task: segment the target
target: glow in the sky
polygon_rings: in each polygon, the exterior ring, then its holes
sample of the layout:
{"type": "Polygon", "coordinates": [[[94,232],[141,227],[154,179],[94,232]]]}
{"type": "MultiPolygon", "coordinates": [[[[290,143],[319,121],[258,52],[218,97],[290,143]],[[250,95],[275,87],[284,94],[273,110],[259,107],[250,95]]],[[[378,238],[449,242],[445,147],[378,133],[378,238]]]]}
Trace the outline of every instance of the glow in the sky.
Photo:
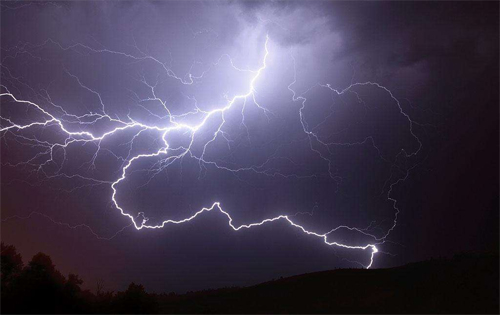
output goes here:
{"type": "MultiPolygon", "coordinates": [[[[152,124],[136,120],[130,115],[125,119],[116,118],[109,114],[99,93],[84,85],[76,75],[66,71],[69,76],[75,79],[82,88],[95,95],[99,100],[101,107],[101,113],[90,112],[84,115],[75,115],[68,112],[61,106],[56,106],[64,115],[60,117],[36,103],[20,98],[3,85],[4,92],[0,96],[4,100],[9,99],[19,104],[24,104],[41,114],[45,118],[27,123],[17,123],[9,118],[1,116],[1,120],[8,125],[0,129],[2,133],[10,132],[17,133],[24,130],[57,126],[66,137],[65,141],[51,143],[33,138],[24,138],[34,145],[48,148],[29,160],[18,164],[39,164],[39,171],[43,171],[43,167],[54,162],[54,151],[78,144],[93,143],[97,145],[97,150],[91,163],[94,162],[101,148],[101,142],[115,135],[129,131],[135,132],[129,143],[137,142],[142,133],[149,131],[155,132],[160,148],[154,153],[131,154],[124,160],[119,177],[112,181],[106,181],[80,175],[66,175],[61,172],[47,177],[65,177],[70,179],[74,177],[91,182],[110,186],[112,190],[110,198],[115,208],[124,216],[130,219],[132,225],[138,230],[163,228],[171,224],[181,224],[202,216],[206,212],[217,212],[226,217],[229,227],[236,231],[255,228],[265,224],[271,224],[275,221],[282,221],[310,236],[320,238],[326,245],[355,250],[368,251],[369,263],[363,265],[370,268],[378,251],[377,245],[384,243],[391,231],[396,227],[399,210],[396,205],[396,200],[390,197],[393,186],[406,178],[405,177],[391,184],[387,197],[393,204],[395,212],[392,226],[381,236],[375,236],[365,229],[343,225],[336,227],[325,233],[311,231],[293,220],[293,215],[280,215],[265,219],[259,222],[235,225],[229,209],[225,209],[222,201],[217,201],[187,217],[177,220],[165,220],[157,224],[149,224],[150,220],[144,212],[139,212],[137,216],[125,205],[121,203],[118,194],[122,182],[126,180],[134,164],[149,158],[161,158],[162,164],[161,171],[173,163],[187,156],[196,159],[201,164],[209,164],[223,171],[232,172],[251,171],[259,173],[257,167],[232,168],[218,164],[205,158],[207,147],[219,137],[225,137],[224,127],[227,111],[242,104],[242,124],[245,125],[244,109],[247,104],[253,104],[267,116],[271,114],[264,104],[257,101],[256,84],[266,71],[268,59],[273,52],[268,46],[272,40],[267,35],[262,48],[261,64],[259,68],[254,70],[241,69],[236,66],[230,56],[226,54],[219,59],[228,58],[233,69],[240,72],[249,72],[251,76],[245,92],[231,97],[224,103],[211,110],[202,110],[200,105],[193,111],[178,115],[172,114],[166,102],[155,94],[155,87],[142,80],[151,90],[153,98],[148,99],[159,101],[165,110],[168,124],[152,124]],[[355,231],[371,238],[373,242],[357,245],[328,239],[330,234],[341,229],[355,231]],[[204,143],[202,153],[198,156],[192,152],[193,142],[205,131],[201,127],[217,121],[215,130],[204,143]],[[114,127],[101,134],[84,130],[74,131],[66,125],[77,123],[82,127],[89,126],[103,121],[114,127]],[[188,145],[172,146],[171,141],[174,132],[186,133],[189,138],[188,145]],[[200,114],[202,119],[194,123],[187,122],[184,118],[200,114]],[[48,157],[43,162],[39,162],[44,156],[48,157]]],[[[190,85],[203,77],[205,73],[195,76],[190,74],[185,77],[179,77],[164,63],[155,58],[145,54],[140,57],[107,49],[97,50],[81,44],[76,44],[70,47],[63,47],[56,43],[61,49],[66,50],[78,47],[97,53],[116,55],[138,61],[149,60],[160,65],[166,72],[169,77],[178,80],[181,84],[190,85]]],[[[308,99],[303,95],[299,95],[293,88],[297,78],[295,60],[292,55],[294,71],[294,79],[288,86],[291,100],[300,104],[299,116],[302,127],[310,142],[313,141],[328,148],[329,143],[324,142],[314,131],[309,129],[302,113],[308,99]]],[[[407,158],[419,153],[421,143],[412,131],[412,122],[390,90],[383,86],[373,82],[353,83],[343,90],[337,90],[326,84],[319,85],[339,95],[349,92],[353,87],[370,86],[381,90],[389,95],[399,108],[400,113],[409,121],[411,135],[418,141],[419,147],[415,152],[408,153],[401,151],[407,158]]],[[[311,150],[330,164],[329,160],[311,144],[311,150]]],[[[17,137],[25,137],[19,133],[17,137]]],[[[330,176],[334,176],[330,170],[330,176]]]]}

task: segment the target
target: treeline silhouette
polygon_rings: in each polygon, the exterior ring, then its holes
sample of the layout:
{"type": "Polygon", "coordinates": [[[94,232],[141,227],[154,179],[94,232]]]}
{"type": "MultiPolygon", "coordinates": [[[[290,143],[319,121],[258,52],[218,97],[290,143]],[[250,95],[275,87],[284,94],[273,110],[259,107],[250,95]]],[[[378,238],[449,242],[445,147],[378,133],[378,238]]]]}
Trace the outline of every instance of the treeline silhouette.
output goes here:
{"type": "Polygon", "coordinates": [[[103,291],[99,284],[95,293],[81,288],[83,282],[76,274],[69,274],[67,279],[56,269],[50,257],[42,253],[36,254],[27,265],[23,264],[22,258],[14,246],[1,243],[1,313],[191,313],[494,313],[499,314],[499,266],[498,253],[462,253],[450,259],[435,259],[394,268],[369,270],[355,269],[342,269],[308,274],[275,280],[246,288],[228,288],[178,294],[148,294],[142,285],[131,283],[124,292],[103,291]]]}
{"type": "Polygon", "coordinates": [[[126,291],[115,293],[102,291],[99,287],[95,294],[87,290],[82,290],[81,286],[83,282],[78,275],[70,274],[66,278],[56,269],[50,257],[43,253],[37,253],[25,267],[21,256],[13,245],[5,245],[2,241],[1,246],[1,313],[119,313],[158,313],[158,304],[156,298],[152,295],[147,293],[142,285],[131,283],[126,291]]]}

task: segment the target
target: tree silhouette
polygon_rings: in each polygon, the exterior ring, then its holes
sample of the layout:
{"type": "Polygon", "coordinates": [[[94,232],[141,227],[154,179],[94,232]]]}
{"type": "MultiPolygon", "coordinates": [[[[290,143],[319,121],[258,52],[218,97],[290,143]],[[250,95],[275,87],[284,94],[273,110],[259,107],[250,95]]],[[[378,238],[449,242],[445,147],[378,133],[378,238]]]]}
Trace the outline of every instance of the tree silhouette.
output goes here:
{"type": "Polygon", "coordinates": [[[15,247],[11,245],[6,245],[1,241],[1,273],[2,285],[7,284],[13,277],[17,275],[21,272],[23,267],[23,263],[21,255],[17,253],[17,251],[15,247]]]}
{"type": "Polygon", "coordinates": [[[157,310],[157,306],[156,301],[151,295],[147,294],[145,290],[143,285],[139,285],[134,283],[131,283],[128,288],[125,292],[119,292],[116,296],[116,305],[115,310],[119,313],[145,314],[150,313],[155,313],[157,310]]]}
{"type": "Polygon", "coordinates": [[[57,270],[50,256],[43,253],[37,253],[25,267],[22,258],[14,246],[1,243],[1,304],[3,313],[131,313],[154,313],[158,309],[155,297],[147,293],[142,285],[131,283],[126,291],[115,294],[109,291],[103,292],[102,281],[98,282],[97,293],[93,294],[87,290],[82,290],[83,281],[77,274],[69,274],[67,279],[57,270]]]}
{"type": "Polygon", "coordinates": [[[498,253],[463,253],[451,259],[440,258],[411,264],[396,268],[374,270],[340,269],[284,278],[245,288],[230,288],[192,292],[184,294],[148,294],[143,285],[131,283],[125,291],[115,293],[103,290],[102,281],[98,282],[96,294],[81,288],[83,282],[77,274],[69,274],[67,279],[57,270],[49,255],[37,253],[25,267],[16,247],[1,243],[1,313],[127,313],[294,313],[494,313],[498,314],[499,306],[498,298],[499,290],[498,253]]]}
{"type": "Polygon", "coordinates": [[[17,252],[14,246],[2,244],[2,312],[7,313],[71,313],[89,311],[91,306],[84,301],[82,292],[80,285],[84,282],[76,275],[70,274],[67,280],[55,267],[50,256],[43,253],[39,253],[33,256],[28,265],[23,268],[22,258],[17,252]]]}

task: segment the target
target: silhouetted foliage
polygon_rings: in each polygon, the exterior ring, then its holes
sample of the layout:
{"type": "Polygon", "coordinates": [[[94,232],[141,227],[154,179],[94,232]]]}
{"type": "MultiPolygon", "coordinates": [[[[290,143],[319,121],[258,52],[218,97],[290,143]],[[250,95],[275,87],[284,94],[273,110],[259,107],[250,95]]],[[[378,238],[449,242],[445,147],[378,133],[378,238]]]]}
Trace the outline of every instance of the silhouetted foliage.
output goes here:
{"type": "MultiPolygon", "coordinates": [[[[3,270],[2,273],[2,313],[65,313],[86,312],[91,310],[82,296],[80,286],[84,282],[75,275],[69,275],[68,280],[56,269],[50,257],[42,253],[36,254],[28,264],[22,269],[22,260],[15,253],[15,249],[7,249],[5,257],[9,264],[14,256],[16,259],[17,273],[9,275],[9,281],[4,283],[3,270]]],[[[2,270],[4,265],[4,249],[13,246],[4,246],[2,243],[2,270]]]]}
{"type": "Polygon", "coordinates": [[[67,279],[56,269],[50,257],[42,253],[37,253],[25,267],[14,246],[1,244],[1,250],[1,313],[202,313],[495,313],[499,313],[499,259],[498,254],[461,253],[450,259],[438,258],[389,269],[364,270],[360,269],[340,269],[282,278],[247,288],[227,288],[178,294],[174,293],[149,294],[142,285],[131,283],[125,291],[116,293],[103,290],[102,282],[98,281],[96,293],[80,289],[83,282],[76,274],[69,274],[67,279]]]}
{"type": "Polygon", "coordinates": [[[2,241],[1,243],[1,273],[2,285],[8,285],[11,279],[17,276],[21,271],[23,267],[23,264],[21,255],[17,253],[17,251],[15,247],[11,245],[6,246],[2,241]]]}
{"type": "Polygon", "coordinates": [[[157,312],[156,300],[153,296],[148,294],[145,290],[143,286],[131,283],[128,288],[125,292],[120,292],[116,294],[114,303],[115,305],[114,311],[118,313],[122,313],[143,314],[153,313],[157,312]]]}
{"type": "Polygon", "coordinates": [[[157,313],[157,300],[154,295],[148,294],[142,285],[132,283],[126,291],[115,293],[102,291],[102,283],[98,283],[96,295],[89,291],[80,289],[84,281],[75,274],[69,274],[67,279],[56,269],[50,257],[43,253],[36,254],[27,265],[23,266],[22,256],[17,253],[15,246],[8,246],[1,243],[1,282],[2,286],[1,297],[1,313],[147,313],[157,313]]]}

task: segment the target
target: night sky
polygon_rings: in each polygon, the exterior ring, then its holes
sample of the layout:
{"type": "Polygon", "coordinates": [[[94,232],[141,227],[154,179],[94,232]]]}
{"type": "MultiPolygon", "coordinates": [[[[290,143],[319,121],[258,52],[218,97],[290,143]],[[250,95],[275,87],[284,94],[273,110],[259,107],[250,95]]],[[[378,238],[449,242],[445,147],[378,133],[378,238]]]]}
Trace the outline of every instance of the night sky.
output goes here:
{"type": "Polygon", "coordinates": [[[1,240],[17,247],[26,263],[39,250],[49,255],[63,274],[73,272],[85,279],[84,287],[94,289],[99,279],[107,290],[122,290],[131,282],[142,283],[149,292],[176,292],[253,284],[285,276],[338,268],[385,268],[461,252],[498,250],[499,218],[499,7],[497,2],[255,2],[159,2],[1,2],[1,240]],[[378,249],[370,266],[372,251],[378,249]],[[244,226],[264,222],[261,226],[244,226]]]}

